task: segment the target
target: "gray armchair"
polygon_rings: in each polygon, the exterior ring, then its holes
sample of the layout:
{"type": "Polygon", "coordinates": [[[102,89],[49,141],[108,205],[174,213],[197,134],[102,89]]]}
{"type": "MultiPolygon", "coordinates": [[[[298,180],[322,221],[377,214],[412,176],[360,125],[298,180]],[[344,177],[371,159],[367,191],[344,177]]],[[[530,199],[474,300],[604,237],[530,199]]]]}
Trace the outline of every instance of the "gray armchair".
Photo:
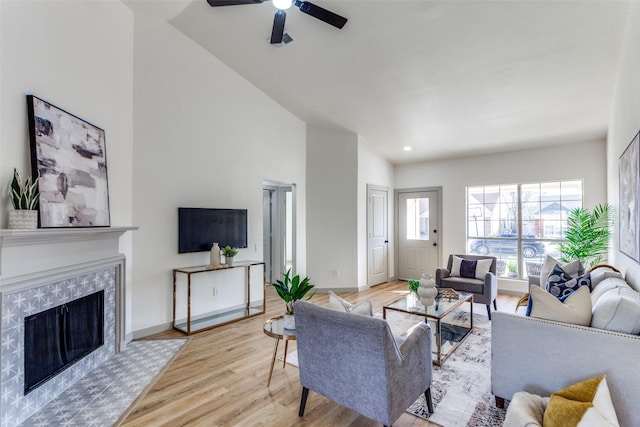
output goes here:
{"type": "Polygon", "coordinates": [[[309,389],[388,427],[424,392],[429,412],[433,413],[430,389],[432,378],[431,332],[429,325],[423,322],[414,327],[405,339],[396,342],[386,321],[380,318],[336,311],[304,301],[296,301],[295,307],[298,360],[302,392],[299,415],[303,416],[309,389]]]}
{"type": "Polygon", "coordinates": [[[497,310],[496,300],[497,296],[497,283],[496,270],[497,260],[495,257],[460,254],[456,254],[457,257],[469,260],[492,259],[491,266],[489,272],[485,275],[484,280],[472,278],[458,277],[451,277],[450,274],[452,267],[454,255],[450,255],[448,261],[447,268],[438,268],[436,271],[436,284],[438,287],[449,288],[459,291],[472,293],[475,303],[485,304],[487,308],[487,313],[490,321],[491,319],[491,311],[490,306],[493,302],[494,309],[497,310]]]}

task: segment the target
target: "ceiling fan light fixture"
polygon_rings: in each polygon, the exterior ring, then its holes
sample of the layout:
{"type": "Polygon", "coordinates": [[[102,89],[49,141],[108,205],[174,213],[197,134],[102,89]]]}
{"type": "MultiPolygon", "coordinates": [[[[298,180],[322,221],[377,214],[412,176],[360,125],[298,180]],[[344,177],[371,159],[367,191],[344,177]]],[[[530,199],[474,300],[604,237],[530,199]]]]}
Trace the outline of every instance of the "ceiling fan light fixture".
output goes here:
{"type": "Polygon", "coordinates": [[[285,10],[291,7],[292,3],[292,0],[273,0],[272,2],[275,7],[280,10],[285,10]]]}

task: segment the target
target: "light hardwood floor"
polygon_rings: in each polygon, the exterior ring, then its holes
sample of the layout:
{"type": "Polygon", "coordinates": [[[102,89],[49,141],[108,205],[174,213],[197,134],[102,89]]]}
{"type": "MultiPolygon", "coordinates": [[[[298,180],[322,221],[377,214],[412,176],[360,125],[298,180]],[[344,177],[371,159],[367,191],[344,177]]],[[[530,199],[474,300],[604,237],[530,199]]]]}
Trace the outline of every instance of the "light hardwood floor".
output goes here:
{"type": "MultiPolygon", "coordinates": [[[[192,335],[188,344],[123,422],[124,426],[325,426],[373,426],[380,425],[313,392],[309,394],[304,418],[297,417],[301,389],[297,369],[288,364],[283,370],[281,362],[276,361],[270,387],[266,385],[275,340],[261,332],[266,319],[283,314],[284,305],[271,286],[267,286],[267,309],[266,314],[192,335]]],[[[339,295],[353,302],[371,299],[375,311],[382,311],[382,306],[407,293],[407,282],[390,282],[359,293],[343,293],[339,295]]],[[[425,426],[437,425],[406,413],[394,423],[394,427],[425,426]]],[[[149,338],[166,339],[186,336],[178,331],[169,331],[149,338]]],[[[498,308],[514,305],[518,298],[499,296],[498,308]]],[[[313,298],[313,302],[324,305],[328,303],[328,294],[319,292],[313,298]]],[[[277,356],[282,355],[285,346],[281,340],[277,356]]],[[[289,344],[289,353],[295,349],[295,340],[289,344]]],[[[473,309],[484,310],[484,306],[477,305],[473,309]]]]}

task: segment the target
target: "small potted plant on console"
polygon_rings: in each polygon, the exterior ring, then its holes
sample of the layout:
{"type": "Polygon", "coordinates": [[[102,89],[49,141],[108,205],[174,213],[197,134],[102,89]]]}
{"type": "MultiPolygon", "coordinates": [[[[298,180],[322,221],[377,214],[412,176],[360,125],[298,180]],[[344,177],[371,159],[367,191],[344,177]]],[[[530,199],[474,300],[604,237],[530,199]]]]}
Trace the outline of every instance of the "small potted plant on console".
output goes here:
{"type": "Polygon", "coordinates": [[[222,253],[225,257],[225,264],[230,267],[233,265],[233,259],[237,254],[239,250],[236,248],[228,245],[222,249],[222,253]]]}

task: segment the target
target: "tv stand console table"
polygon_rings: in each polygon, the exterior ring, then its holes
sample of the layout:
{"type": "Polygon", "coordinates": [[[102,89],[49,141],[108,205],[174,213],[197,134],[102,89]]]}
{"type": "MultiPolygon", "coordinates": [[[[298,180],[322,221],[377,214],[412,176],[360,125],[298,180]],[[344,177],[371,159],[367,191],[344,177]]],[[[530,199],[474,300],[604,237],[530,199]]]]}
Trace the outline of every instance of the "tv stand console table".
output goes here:
{"type": "Polygon", "coordinates": [[[222,265],[218,267],[208,266],[197,266],[173,269],[173,328],[189,335],[237,321],[265,313],[266,305],[265,283],[266,277],[266,263],[258,261],[237,261],[231,266],[222,265]],[[241,307],[235,306],[224,308],[193,318],[192,313],[192,276],[205,273],[214,274],[233,269],[245,269],[245,277],[246,287],[240,288],[245,290],[246,297],[241,307]],[[262,266],[262,279],[260,283],[262,292],[262,305],[252,306],[251,299],[251,272],[252,266],[262,266]],[[178,301],[179,293],[178,275],[186,275],[186,319],[177,319],[177,306],[182,303],[178,301]]]}

